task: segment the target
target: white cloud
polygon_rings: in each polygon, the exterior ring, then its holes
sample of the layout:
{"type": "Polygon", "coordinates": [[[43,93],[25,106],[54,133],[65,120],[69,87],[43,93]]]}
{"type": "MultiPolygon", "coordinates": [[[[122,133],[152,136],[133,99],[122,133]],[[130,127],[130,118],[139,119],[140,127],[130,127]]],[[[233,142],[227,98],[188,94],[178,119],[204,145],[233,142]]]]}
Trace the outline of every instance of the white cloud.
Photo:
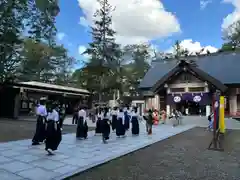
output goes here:
{"type": "MultiPolygon", "coordinates": [[[[109,0],[109,3],[114,7],[116,7],[115,11],[112,13],[113,27],[117,34],[116,38],[117,42],[123,45],[143,42],[147,42],[151,40],[169,36],[175,33],[180,32],[180,26],[176,16],[172,13],[165,10],[163,4],[158,0],[109,0]]],[[[80,17],[80,24],[85,26],[89,24],[91,25],[93,21],[93,15],[99,6],[96,0],[78,0],[80,8],[81,8],[84,14],[84,17],[80,17]]]]}
{"type": "MultiPolygon", "coordinates": [[[[191,39],[186,39],[182,41],[181,41],[180,45],[182,48],[188,50],[193,56],[196,52],[200,52],[204,47],[204,51],[200,54],[206,54],[208,50],[211,53],[217,52],[218,49],[214,47],[209,45],[207,46],[202,46],[199,41],[198,43],[197,41],[195,42],[191,39]]],[[[172,46],[171,48],[170,48],[165,52],[168,53],[172,53],[174,49],[172,46]]]]}
{"type": "Polygon", "coordinates": [[[210,4],[212,3],[212,0],[200,0],[200,9],[203,10],[210,4]]]}
{"type": "Polygon", "coordinates": [[[79,24],[85,27],[88,27],[89,25],[89,24],[85,17],[80,17],[80,19],[79,24]]]}
{"type": "Polygon", "coordinates": [[[57,33],[57,38],[59,41],[63,40],[66,36],[66,34],[62,32],[58,32],[60,33],[57,33]]]}
{"type": "Polygon", "coordinates": [[[231,4],[235,7],[233,8],[235,8],[233,12],[227,15],[223,20],[222,25],[222,29],[224,29],[228,27],[230,26],[228,25],[230,25],[239,20],[240,20],[240,0],[224,0],[221,2],[231,4]]]}

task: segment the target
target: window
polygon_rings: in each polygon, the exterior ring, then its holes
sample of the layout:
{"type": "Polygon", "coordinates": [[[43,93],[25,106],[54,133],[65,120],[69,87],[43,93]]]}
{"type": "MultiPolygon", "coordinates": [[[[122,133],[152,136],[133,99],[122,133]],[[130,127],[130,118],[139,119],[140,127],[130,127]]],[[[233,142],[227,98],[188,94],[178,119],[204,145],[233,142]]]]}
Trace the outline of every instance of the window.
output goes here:
{"type": "Polygon", "coordinates": [[[185,88],[170,88],[170,92],[185,92],[185,88]]]}
{"type": "Polygon", "coordinates": [[[205,88],[203,87],[189,87],[188,90],[190,92],[204,92],[205,90],[205,88]]]}

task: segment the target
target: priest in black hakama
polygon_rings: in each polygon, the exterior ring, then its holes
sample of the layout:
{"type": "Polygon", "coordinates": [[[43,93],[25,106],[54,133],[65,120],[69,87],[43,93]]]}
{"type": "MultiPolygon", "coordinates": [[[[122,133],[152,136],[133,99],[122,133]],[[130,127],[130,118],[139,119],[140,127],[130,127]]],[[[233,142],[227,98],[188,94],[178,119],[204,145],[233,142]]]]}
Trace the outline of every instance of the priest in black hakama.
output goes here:
{"type": "Polygon", "coordinates": [[[88,135],[88,127],[86,117],[87,119],[87,114],[84,107],[80,107],[80,109],[78,115],[77,128],[76,133],[76,137],[80,139],[86,139],[88,135]]]}
{"type": "Polygon", "coordinates": [[[124,124],[125,130],[129,130],[130,124],[130,112],[129,107],[127,107],[124,112],[124,119],[125,117],[124,124]]]}
{"type": "Polygon", "coordinates": [[[111,118],[112,124],[111,122],[112,126],[112,130],[115,131],[117,122],[117,113],[118,115],[117,107],[114,107],[112,111],[111,112],[111,118]]]}
{"type": "Polygon", "coordinates": [[[103,119],[103,115],[102,110],[100,107],[97,112],[99,112],[97,114],[97,118],[95,131],[95,135],[101,134],[102,133],[101,128],[101,123],[103,119]]]}
{"type": "Polygon", "coordinates": [[[64,106],[62,105],[59,109],[59,124],[62,131],[62,129],[63,123],[66,116],[66,111],[64,106]]]}
{"type": "Polygon", "coordinates": [[[47,119],[47,127],[46,134],[45,149],[48,153],[49,155],[53,155],[53,151],[57,150],[58,147],[62,139],[62,136],[59,121],[59,113],[54,109],[54,105],[52,105],[49,109],[47,119]]]}
{"type": "Polygon", "coordinates": [[[123,137],[125,136],[125,132],[126,130],[124,124],[125,118],[124,114],[123,109],[119,109],[118,115],[117,116],[116,131],[116,136],[119,137],[123,137]]]}
{"type": "Polygon", "coordinates": [[[77,107],[76,105],[73,110],[74,112],[73,113],[72,124],[77,124],[78,115],[79,109],[78,105],[77,107]]]}
{"type": "Polygon", "coordinates": [[[36,130],[34,136],[32,140],[32,145],[38,145],[44,141],[46,137],[45,138],[46,134],[46,127],[45,123],[47,114],[47,110],[45,105],[46,99],[47,98],[40,98],[40,102],[39,105],[36,110],[37,119],[36,130]]]}
{"type": "Polygon", "coordinates": [[[139,118],[140,120],[139,115],[137,111],[137,107],[135,107],[131,115],[132,130],[132,134],[135,135],[139,135],[139,118]]]}
{"type": "Polygon", "coordinates": [[[105,107],[104,110],[102,118],[101,126],[102,136],[103,143],[107,143],[108,138],[109,140],[110,130],[110,115],[109,111],[107,107],[105,107]]]}

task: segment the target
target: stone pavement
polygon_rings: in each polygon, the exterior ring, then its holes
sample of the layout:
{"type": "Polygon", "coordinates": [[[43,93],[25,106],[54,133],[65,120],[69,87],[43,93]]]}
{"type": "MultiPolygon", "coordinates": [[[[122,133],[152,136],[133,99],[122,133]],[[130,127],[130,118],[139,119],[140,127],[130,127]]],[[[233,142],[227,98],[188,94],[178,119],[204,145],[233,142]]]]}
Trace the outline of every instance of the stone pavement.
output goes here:
{"type": "Polygon", "coordinates": [[[160,125],[154,127],[152,136],[146,136],[144,124],[141,123],[141,132],[139,136],[133,138],[129,131],[126,138],[116,138],[115,133],[111,133],[111,138],[108,144],[102,144],[100,136],[94,136],[94,132],[89,132],[89,138],[86,140],[76,140],[75,134],[71,134],[63,135],[63,139],[59,147],[59,149],[54,156],[47,156],[43,145],[31,147],[31,140],[23,140],[4,143],[0,143],[0,180],[21,180],[25,179],[32,180],[51,180],[49,179],[59,180],[90,168],[129,153],[165,139],[169,137],[193,128],[196,125],[183,125],[173,128],[169,125],[160,125]]]}
{"type": "MultiPolygon", "coordinates": [[[[197,116],[183,116],[182,122],[184,123],[182,124],[194,125],[200,127],[208,127],[208,122],[207,117],[201,116],[203,117],[197,116]]],[[[226,129],[240,129],[240,122],[234,119],[230,118],[225,118],[225,123],[226,129]]],[[[169,121],[168,123],[170,123],[169,121]]]]}

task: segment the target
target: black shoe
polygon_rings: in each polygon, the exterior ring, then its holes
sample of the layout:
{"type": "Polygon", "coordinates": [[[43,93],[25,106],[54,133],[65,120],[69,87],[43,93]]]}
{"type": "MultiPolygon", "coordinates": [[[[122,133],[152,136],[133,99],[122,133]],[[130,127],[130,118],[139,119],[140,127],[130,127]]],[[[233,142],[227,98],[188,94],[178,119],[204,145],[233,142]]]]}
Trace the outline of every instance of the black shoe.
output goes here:
{"type": "Polygon", "coordinates": [[[38,142],[32,142],[33,147],[35,145],[40,145],[40,143],[38,142]]]}

